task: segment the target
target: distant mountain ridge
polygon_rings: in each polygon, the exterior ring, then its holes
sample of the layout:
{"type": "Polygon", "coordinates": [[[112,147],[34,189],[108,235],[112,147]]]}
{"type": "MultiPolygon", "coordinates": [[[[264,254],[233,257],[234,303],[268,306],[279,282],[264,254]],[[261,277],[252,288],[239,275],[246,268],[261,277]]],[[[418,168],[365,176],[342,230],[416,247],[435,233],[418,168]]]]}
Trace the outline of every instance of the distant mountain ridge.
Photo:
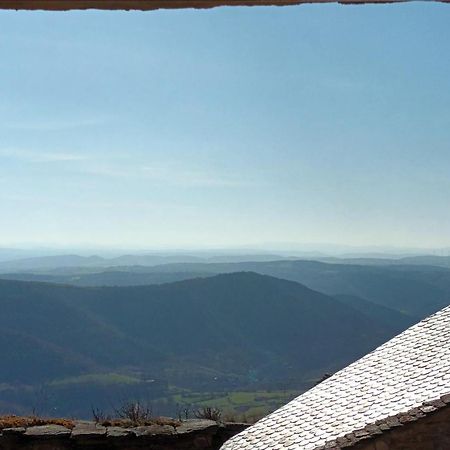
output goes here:
{"type": "Polygon", "coordinates": [[[185,264],[189,263],[198,264],[223,263],[270,262],[279,260],[290,261],[296,260],[303,261],[313,261],[334,264],[379,266],[405,266],[409,265],[432,266],[450,268],[450,256],[425,255],[397,257],[333,257],[319,256],[307,258],[303,257],[285,256],[270,253],[240,254],[222,254],[200,255],[185,253],[163,254],[152,253],[148,254],[129,254],[113,257],[104,257],[95,255],[87,256],[82,256],[74,254],[65,254],[46,256],[40,256],[21,258],[23,252],[11,250],[4,250],[4,255],[0,260],[0,273],[23,271],[31,271],[38,272],[42,271],[84,268],[99,271],[103,268],[114,268],[132,266],[147,266],[151,267],[169,264],[185,264]],[[17,255],[12,259],[5,259],[6,255],[17,255]]]}
{"type": "Polygon", "coordinates": [[[95,255],[89,256],[82,256],[74,254],[42,256],[23,258],[18,258],[0,261],[0,273],[15,271],[32,271],[61,270],[67,268],[91,268],[95,269],[128,266],[153,266],[165,264],[180,263],[220,263],[244,261],[269,261],[279,259],[293,259],[289,257],[284,258],[279,255],[271,254],[251,254],[221,255],[199,256],[187,254],[152,254],[124,255],[108,258],[95,255]]]}
{"type": "Polygon", "coordinates": [[[356,255],[352,257],[322,257],[314,258],[315,261],[337,264],[353,264],[362,265],[385,266],[397,265],[404,266],[411,265],[428,266],[432,266],[450,268],[450,256],[428,255],[400,256],[402,257],[384,257],[380,256],[376,257],[362,257],[356,255]]]}
{"type": "Polygon", "coordinates": [[[450,303],[450,270],[445,267],[395,264],[387,266],[383,265],[335,264],[313,261],[283,259],[275,261],[251,261],[231,263],[178,263],[153,266],[121,266],[109,268],[69,268],[37,273],[22,273],[1,274],[0,278],[34,281],[43,281],[81,286],[136,286],[167,283],[198,277],[213,276],[222,273],[249,271],[301,283],[312,289],[332,296],[339,295],[355,296],[359,298],[406,314],[415,320],[425,317],[450,303]]]}

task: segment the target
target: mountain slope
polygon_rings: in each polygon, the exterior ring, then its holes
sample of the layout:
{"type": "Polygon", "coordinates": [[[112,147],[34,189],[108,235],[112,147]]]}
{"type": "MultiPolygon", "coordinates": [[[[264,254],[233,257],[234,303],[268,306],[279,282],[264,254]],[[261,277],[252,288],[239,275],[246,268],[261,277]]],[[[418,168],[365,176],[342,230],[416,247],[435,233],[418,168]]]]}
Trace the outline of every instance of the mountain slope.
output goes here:
{"type": "Polygon", "coordinates": [[[335,296],[336,299],[352,307],[381,325],[383,325],[387,328],[399,333],[414,324],[416,322],[412,317],[398,311],[366,300],[356,296],[350,295],[343,294],[335,296]]]}
{"type": "MultiPolygon", "coordinates": [[[[390,337],[396,330],[365,315],[353,307],[299,284],[253,273],[235,273],[156,286],[117,288],[77,288],[47,284],[0,281],[0,328],[36,340],[49,348],[67,350],[66,357],[73,353],[73,362],[79,365],[77,372],[84,372],[87,367],[118,368],[131,365],[145,367],[153,367],[160,363],[169,367],[173,361],[185,360],[188,367],[196,365],[245,379],[250,369],[258,379],[276,378],[339,366],[361,355],[390,337]]],[[[12,337],[10,346],[14,347],[15,341],[12,337]]]]}
{"type": "Polygon", "coordinates": [[[313,261],[294,260],[296,261],[282,260],[267,262],[249,262],[218,264],[170,264],[152,267],[139,267],[128,268],[135,274],[134,281],[138,285],[150,273],[175,273],[180,274],[184,272],[217,274],[250,271],[300,283],[331,296],[343,294],[356,296],[385,307],[399,311],[410,316],[416,321],[450,304],[450,270],[441,267],[425,266],[375,266],[340,264],[332,264],[313,261]]]}
{"type": "Polygon", "coordinates": [[[202,276],[211,276],[222,273],[249,271],[297,282],[328,295],[346,295],[355,296],[410,316],[412,320],[418,320],[450,304],[450,270],[443,267],[398,264],[384,265],[333,264],[315,261],[293,260],[277,260],[279,261],[224,263],[188,263],[166,264],[152,267],[144,266],[129,266],[99,269],[66,268],[65,270],[55,270],[45,273],[16,273],[0,275],[0,278],[42,281],[71,284],[79,286],[135,286],[165,283],[202,276]]]}
{"type": "MultiPolygon", "coordinates": [[[[209,278],[190,280],[158,286],[125,288],[126,298],[116,297],[116,290],[105,288],[94,300],[84,304],[92,313],[101,314],[127,335],[150,342],[166,353],[190,358],[200,364],[211,364],[218,352],[227,352],[231,361],[228,369],[236,367],[233,357],[241,359],[244,354],[248,361],[245,371],[253,365],[256,371],[259,363],[267,366],[267,360],[274,360],[274,366],[281,362],[300,368],[313,368],[341,362],[352,358],[384,340],[389,330],[380,327],[370,319],[354,309],[333,299],[298,284],[252,273],[237,273],[209,278]],[[341,323],[348,323],[344,328],[341,323]]],[[[222,361],[214,367],[223,368],[222,361]]]]}
{"type": "MultiPolygon", "coordinates": [[[[39,283],[28,283],[0,280],[0,329],[9,335],[3,334],[2,339],[6,345],[0,347],[0,353],[2,364],[6,365],[6,355],[20,355],[25,360],[21,366],[14,370],[15,365],[11,363],[9,370],[12,380],[19,379],[35,383],[41,364],[33,365],[30,359],[35,356],[38,348],[40,353],[48,355],[53,354],[52,359],[56,362],[50,367],[67,367],[71,370],[51,371],[47,374],[47,379],[56,376],[81,373],[95,369],[100,370],[106,367],[129,364],[140,364],[141,356],[144,351],[157,361],[161,358],[159,352],[131,339],[122,332],[103,320],[101,316],[96,317],[78,305],[78,301],[87,295],[95,293],[71,287],[39,283]],[[30,365],[27,371],[21,370],[26,366],[26,360],[30,360],[30,365]],[[114,352],[109,351],[113,348],[114,352]]],[[[42,366],[46,365],[44,358],[42,366]]],[[[42,368],[41,373],[47,372],[42,368]]]]}
{"type": "MultiPolygon", "coordinates": [[[[42,392],[47,400],[45,412],[61,411],[65,414],[86,414],[92,404],[110,406],[114,399],[140,398],[168,400],[173,394],[173,389],[180,389],[184,392],[225,392],[240,389],[302,389],[325,372],[336,370],[369,351],[394,335],[405,325],[403,316],[394,312],[390,320],[385,316],[390,314],[374,304],[371,309],[363,299],[337,299],[312,290],[298,283],[249,272],[239,272],[158,285],[129,287],[85,288],[43,283],[0,280],[0,404],[14,404],[17,411],[31,407],[34,398],[42,392]]],[[[177,405],[172,401],[163,410],[173,415],[177,405]]]]}

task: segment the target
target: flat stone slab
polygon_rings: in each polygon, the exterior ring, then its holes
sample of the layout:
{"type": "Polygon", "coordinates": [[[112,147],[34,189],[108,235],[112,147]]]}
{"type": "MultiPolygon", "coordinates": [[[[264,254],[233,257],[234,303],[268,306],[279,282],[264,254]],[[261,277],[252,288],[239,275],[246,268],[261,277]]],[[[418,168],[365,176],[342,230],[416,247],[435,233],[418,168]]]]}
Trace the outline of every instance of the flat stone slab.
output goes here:
{"type": "Polygon", "coordinates": [[[27,428],[24,434],[25,436],[36,437],[48,437],[52,438],[57,437],[67,437],[71,435],[71,430],[63,426],[59,425],[44,425],[40,426],[35,426],[27,428]]]}
{"type": "Polygon", "coordinates": [[[26,429],[27,428],[21,427],[16,427],[14,428],[6,428],[2,430],[2,434],[6,436],[9,435],[20,435],[25,433],[26,429]]]}
{"type": "Polygon", "coordinates": [[[176,434],[184,434],[208,430],[212,431],[218,428],[219,426],[217,422],[210,420],[202,419],[204,420],[196,420],[192,419],[194,420],[189,420],[182,422],[182,424],[176,428],[176,434]]]}
{"type": "Polygon", "coordinates": [[[103,426],[93,423],[85,422],[81,422],[76,424],[71,434],[72,438],[83,438],[81,439],[88,438],[86,439],[93,438],[97,438],[106,436],[107,432],[107,428],[103,426]]]}
{"type": "Polygon", "coordinates": [[[154,425],[146,426],[141,426],[133,428],[132,431],[137,437],[146,436],[151,436],[172,435],[176,433],[175,428],[171,426],[167,425],[158,425],[154,425]]]}
{"type": "Polygon", "coordinates": [[[119,427],[117,426],[112,426],[107,428],[107,430],[106,434],[108,438],[120,438],[124,437],[135,436],[135,434],[132,429],[119,427]]]}

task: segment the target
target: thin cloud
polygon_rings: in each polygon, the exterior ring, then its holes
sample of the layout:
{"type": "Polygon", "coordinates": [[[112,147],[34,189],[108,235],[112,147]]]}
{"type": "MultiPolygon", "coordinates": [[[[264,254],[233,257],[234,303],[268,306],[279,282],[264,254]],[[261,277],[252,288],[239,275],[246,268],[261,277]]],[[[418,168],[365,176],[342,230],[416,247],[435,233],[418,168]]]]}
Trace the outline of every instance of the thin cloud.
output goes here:
{"type": "Polygon", "coordinates": [[[150,179],[167,184],[180,186],[201,187],[238,187],[244,185],[244,184],[241,180],[221,174],[216,174],[204,171],[177,167],[151,166],[144,166],[140,169],[144,177],[150,179]]]}
{"type": "Polygon", "coordinates": [[[18,160],[30,163],[42,163],[65,162],[83,161],[89,159],[86,155],[61,151],[44,152],[21,149],[0,149],[0,157],[5,158],[18,160]]]}
{"type": "Polygon", "coordinates": [[[90,175],[127,179],[143,180],[160,185],[182,187],[225,187],[234,188],[248,186],[253,184],[252,182],[223,174],[203,170],[186,168],[168,165],[149,166],[149,165],[121,167],[101,165],[97,166],[92,165],[83,169],[83,172],[90,175]]]}
{"type": "Polygon", "coordinates": [[[66,168],[73,174],[77,173],[91,176],[132,180],[140,180],[163,186],[168,186],[192,188],[200,187],[223,188],[234,188],[254,186],[256,183],[248,179],[244,179],[227,173],[221,173],[213,170],[184,167],[179,164],[137,165],[120,155],[121,163],[120,166],[117,161],[118,156],[109,155],[109,162],[103,163],[101,157],[71,152],[59,151],[43,151],[6,148],[8,149],[0,149],[0,159],[4,158],[32,164],[79,163],[66,168]],[[111,158],[116,161],[111,164],[111,158]]]}
{"type": "Polygon", "coordinates": [[[65,119],[60,120],[58,119],[38,120],[26,121],[14,121],[2,123],[2,127],[10,130],[31,131],[61,131],[74,129],[78,128],[95,126],[105,124],[109,119],[105,117],[95,117],[97,118],[65,119]]]}
{"type": "Polygon", "coordinates": [[[91,166],[83,168],[82,171],[85,174],[90,175],[107,177],[116,178],[125,178],[132,177],[133,173],[128,169],[123,169],[105,166],[101,166],[91,166]]]}

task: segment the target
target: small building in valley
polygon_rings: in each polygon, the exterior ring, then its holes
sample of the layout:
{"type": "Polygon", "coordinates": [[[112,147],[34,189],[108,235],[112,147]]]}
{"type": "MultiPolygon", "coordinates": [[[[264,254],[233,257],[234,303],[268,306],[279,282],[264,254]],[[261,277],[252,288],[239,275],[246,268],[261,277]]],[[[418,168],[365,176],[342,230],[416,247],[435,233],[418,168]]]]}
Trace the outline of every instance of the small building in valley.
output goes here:
{"type": "Polygon", "coordinates": [[[222,450],[317,450],[350,448],[360,450],[450,450],[450,306],[439,312],[415,325],[369,354],[332,376],[230,440],[223,446],[222,450]]]}

